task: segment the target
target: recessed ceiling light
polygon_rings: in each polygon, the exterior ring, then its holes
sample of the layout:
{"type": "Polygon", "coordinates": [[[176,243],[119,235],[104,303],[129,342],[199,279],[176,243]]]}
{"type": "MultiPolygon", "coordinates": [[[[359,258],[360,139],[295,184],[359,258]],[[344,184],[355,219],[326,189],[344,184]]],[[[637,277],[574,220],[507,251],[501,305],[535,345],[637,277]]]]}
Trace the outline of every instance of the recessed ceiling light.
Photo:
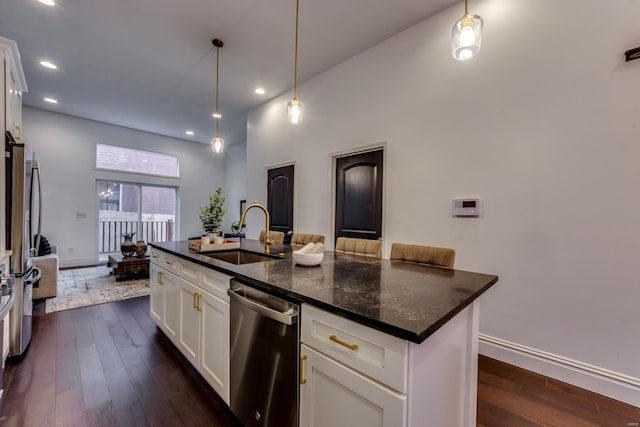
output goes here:
{"type": "Polygon", "coordinates": [[[42,99],[44,100],[44,101],[49,103],[56,104],[59,102],[57,100],[53,98],[46,97],[42,99]]]}
{"type": "Polygon", "coordinates": [[[186,133],[184,134],[191,136],[195,135],[194,134],[194,131],[188,130],[184,132],[186,133]]]}
{"type": "Polygon", "coordinates": [[[40,65],[41,65],[46,68],[53,69],[55,69],[54,70],[58,68],[55,64],[49,61],[40,61],[40,65]]]}
{"type": "Polygon", "coordinates": [[[262,95],[266,93],[266,91],[262,88],[257,88],[253,91],[257,94],[258,94],[262,95]]]}
{"type": "Polygon", "coordinates": [[[222,117],[221,114],[215,113],[214,113],[211,115],[215,118],[219,118],[218,119],[222,117]]]}
{"type": "Polygon", "coordinates": [[[53,6],[55,5],[55,1],[53,0],[38,0],[39,2],[48,6],[53,6]]]}

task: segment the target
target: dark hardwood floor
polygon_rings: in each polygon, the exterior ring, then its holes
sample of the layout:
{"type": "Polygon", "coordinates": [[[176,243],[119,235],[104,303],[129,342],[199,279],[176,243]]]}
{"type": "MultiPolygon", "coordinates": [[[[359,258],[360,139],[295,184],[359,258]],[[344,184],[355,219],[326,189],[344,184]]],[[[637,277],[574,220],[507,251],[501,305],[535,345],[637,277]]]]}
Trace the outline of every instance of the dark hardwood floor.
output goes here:
{"type": "Polygon", "coordinates": [[[640,427],[640,409],[589,391],[480,355],[479,362],[478,403],[478,427],[540,427],[544,426],[565,427],[586,427],[590,426],[611,427],[640,427]]]}
{"type": "Polygon", "coordinates": [[[144,297],[43,315],[34,314],[32,343],[21,361],[9,361],[6,367],[4,382],[6,391],[0,422],[4,426],[235,426],[232,416],[199,376],[178,353],[170,342],[156,327],[149,315],[149,298],[144,297]]]}
{"type": "MultiPolygon", "coordinates": [[[[44,305],[36,305],[32,344],[21,361],[9,361],[5,369],[5,397],[0,419],[0,426],[215,426],[236,426],[234,418],[215,394],[158,329],[149,316],[149,298],[144,297],[44,315],[44,305]]],[[[640,409],[613,400],[501,362],[481,356],[479,362],[478,405],[478,427],[598,426],[625,427],[640,426],[640,409]]]]}

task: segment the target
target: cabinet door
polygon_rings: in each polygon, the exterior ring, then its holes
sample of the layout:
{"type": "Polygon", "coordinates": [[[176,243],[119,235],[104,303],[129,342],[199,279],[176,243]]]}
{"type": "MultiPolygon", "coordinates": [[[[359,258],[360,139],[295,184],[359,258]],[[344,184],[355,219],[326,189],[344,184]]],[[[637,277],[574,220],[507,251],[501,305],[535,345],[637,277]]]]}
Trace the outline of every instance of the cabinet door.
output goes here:
{"type": "Polygon", "coordinates": [[[17,84],[11,68],[10,61],[13,59],[8,59],[5,63],[5,70],[6,76],[5,80],[6,84],[5,103],[6,130],[10,131],[16,141],[19,141],[19,137],[16,133],[14,126],[15,121],[14,117],[15,113],[15,98],[17,94],[17,84]]]}
{"type": "Polygon", "coordinates": [[[199,295],[198,288],[183,279],[179,278],[178,281],[179,285],[178,308],[178,323],[179,327],[178,338],[178,346],[182,353],[194,367],[198,366],[199,345],[200,337],[200,312],[198,311],[197,296],[199,295]]]}
{"type": "Polygon", "coordinates": [[[199,304],[201,310],[201,343],[199,371],[215,391],[229,404],[229,303],[207,293],[201,293],[199,304]]]}
{"type": "Polygon", "coordinates": [[[164,299],[163,280],[162,276],[164,275],[163,271],[156,264],[150,264],[150,316],[159,327],[162,327],[164,315],[164,299]]]}
{"type": "Polygon", "coordinates": [[[333,427],[337,426],[364,427],[376,426],[385,427],[401,427],[406,425],[406,396],[397,393],[367,378],[345,366],[302,344],[301,349],[301,360],[302,368],[301,381],[300,392],[300,427],[333,427]]]}
{"type": "Polygon", "coordinates": [[[162,275],[163,285],[163,301],[164,305],[163,310],[162,328],[166,335],[175,343],[178,341],[179,307],[179,292],[180,286],[178,277],[171,273],[166,272],[162,275]]]}

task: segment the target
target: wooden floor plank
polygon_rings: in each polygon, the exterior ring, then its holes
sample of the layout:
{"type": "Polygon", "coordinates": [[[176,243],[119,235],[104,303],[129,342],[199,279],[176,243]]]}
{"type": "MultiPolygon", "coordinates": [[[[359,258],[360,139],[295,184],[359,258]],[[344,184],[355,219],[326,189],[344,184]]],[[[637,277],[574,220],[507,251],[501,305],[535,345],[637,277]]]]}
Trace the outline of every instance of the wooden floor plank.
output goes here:
{"type": "Polygon", "coordinates": [[[517,394],[509,392],[487,384],[480,383],[478,386],[478,398],[495,406],[503,408],[529,421],[552,425],[558,427],[573,427],[577,426],[588,427],[598,427],[598,424],[570,413],[564,412],[553,407],[550,407],[517,394]]]}
{"type": "Polygon", "coordinates": [[[107,380],[107,385],[112,397],[112,402],[116,412],[122,411],[139,402],[137,394],[131,383],[127,370],[122,366],[114,367],[108,370],[105,370],[105,376],[107,380]]]}
{"type": "Polygon", "coordinates": [[[56,380],[56,393],[61,393],[71,389],[76,388],[81,386],[80,370],[76,342],[73,340],[62,343],[57,343],[55,382],[56,380]]]}
{"type": "Polygon", "coordinates": [[[478,426],[495,427],[544,427],[544,425],[540,423],[528,420],[508,410],[494,405],[483,400],[478,401],[478,412],[477,416],[479,420],[482,420],[482,424],[478,422],[478,426]]]}
{"type": "Polygon", "coordinates": [[[82,388],[78,387],[55,394],[55,427],[78,426],[87,425],[87,417],[84,409],[82,388]]]}

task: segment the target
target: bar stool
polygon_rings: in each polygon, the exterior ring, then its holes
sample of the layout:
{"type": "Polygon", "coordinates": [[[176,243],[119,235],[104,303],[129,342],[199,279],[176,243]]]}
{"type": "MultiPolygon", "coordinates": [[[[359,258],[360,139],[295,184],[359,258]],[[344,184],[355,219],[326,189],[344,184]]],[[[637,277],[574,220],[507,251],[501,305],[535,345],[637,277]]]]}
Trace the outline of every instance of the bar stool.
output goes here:
{"type": "Polygon", "coordinates": [[[309,243],[325,243],[325,235],[310,234],[300,233],[295,233],[292,235],[291,242],[292,245],[305,245],[309,243]]]}
{"type": "Polygon", "coordinates": [[[428,246],[397,243],[392,243],[390,259],[419,263],[448,268],[453,268],[455,259],[455,249],[428,246]]]}
{"type": "Polygon", "coordinates": [[[335,252],[361,255],[381,259],[382,241],[380,240],[373,240],[339,237],[336,241],[335,252]]]}
{"type": "MultiPolygon", "coordinates": [[[[270,238],[274,241],[274,244],[282,244],[284,240],[285,234],[281,232],[270,230],[269,234],[270,238]]],[[[264,242],[265,238],[265,230],[261,230],[259,237],[260,242],[264,242]]]]}

